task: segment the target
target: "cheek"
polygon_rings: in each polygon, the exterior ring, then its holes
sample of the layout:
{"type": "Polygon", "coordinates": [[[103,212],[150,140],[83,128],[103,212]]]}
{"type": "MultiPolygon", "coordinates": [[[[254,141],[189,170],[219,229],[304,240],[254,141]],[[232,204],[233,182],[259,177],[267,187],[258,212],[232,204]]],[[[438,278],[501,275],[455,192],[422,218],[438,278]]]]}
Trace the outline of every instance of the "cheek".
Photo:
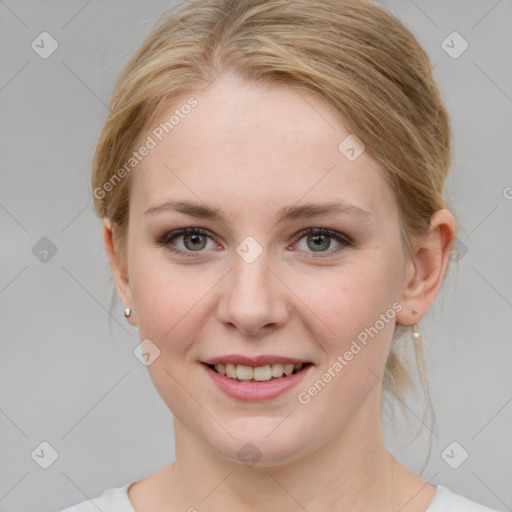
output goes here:
{"type": "Polygon", "coordinates": [[[392,278],[385,270],[385,264],[381,267],[375,264],[370,265],[346,267],[322,281],[322,286],[306,280],[302,281],[303,290],[299,294],[314,313],[310,329],[323,352],[325,359],[322,363],[323,377],[317,387],[323,389],[323,385],[331,390],[325,393],[324,398],[349,406],[362,400],[382,375],[392,342],[397,310],[401,310],[401,305],[394,300],[392,278]]]}
{"type": "Polygon", "coordinates": [[[385,264],[381,267],[374,263],[348,265],[320,279],[316,276],[302,278],[294,289],[298,296],[302,298],[305,304],[313,313],[324,337],[324,341],[331,349],[341,348],[350,340],[355,339],[368,328],[372,326],[377,322],[377,331],[383,331],[385,338],[389,333],[389,328],[394,320],[394,312],[392,305],[394,301],[393,284],[393,279],[385,269],[385,264]],[[384,325],[379,320],[387,311],[387,317],[384,325]]]}
{"type": "Polygon", "coordinates": [[[200,272],[192,265],[186,268],[171,264],[157,251],[148,251],[135,254],[132,261],[134,270],[131,278],[134,291],[133,297],[136,310],[140,340],[150,339],[158,348],[158,356],[146,368],[157,392],[172,411],[174,416],[181,421],[188,424],[191,411],[197,417],[201,417],[202,409],[192,397],[201,396],[201,389],[197,388],[194,378],[195,361],[187,361],[189,351],[200,332],[202,321],[199,317],[205,314],[204,305],[207,301],[207,292],[213,288],[215,280],[200,272]]]}
{"type": "Polygon", "coordinates": [[[187,326],[190,318],[189,314],[205,292],[203,288],[207,285],[195,275],[192,266],[185,270],[169,263],[163,255],[163,250],[148,249],[133,252],[131,263],[132,269],[130,278],[133,294],[133,300],[137,316],[137,322],[141,339],[149,338],[157,344],[162,351],[167,351],[170,345],[175,349],[180,346],[180,341],[187,326]],[[163,341],[173,339],[172,345],[163,341]]]}

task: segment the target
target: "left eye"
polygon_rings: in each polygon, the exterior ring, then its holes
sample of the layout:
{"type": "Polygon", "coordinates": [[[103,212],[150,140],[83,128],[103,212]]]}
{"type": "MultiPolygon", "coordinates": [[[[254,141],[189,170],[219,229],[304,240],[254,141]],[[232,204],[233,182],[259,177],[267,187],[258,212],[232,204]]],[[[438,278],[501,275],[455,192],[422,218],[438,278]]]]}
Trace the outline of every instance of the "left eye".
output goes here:
{"type": "Polygon", "coordinates": [[[347,236],[332,230],[324,228],[307,228],[298,234],[296,243],[305,238],[307,248],[312,250],[312,252],[321,253],[327,253],[329,254],[338,252],[353,243],[351,241],[347,236]],[[336,240],[340,246],[330,251],[326,250],[330,248],[332,239],[336,240]]]}
{"type": "MultiPolygon", "coordinates": [[[[195,257],[194,253],[201,252],[207,247],[208,239],[212,240],[214,246],[213,240],[209,232],[200,228],[187,227],[167,233],[157,240],[158,244],[165,247],[172,252],[188,257],[195,257]],[[183,248],[178,247],[173,241],[182,239],[183,248]]],[[[295,240],[295,245],[303,239],[307,240],[305,252],[321,253],[325,253],[329,254],[336,253],[348,246],[352,245],[350,238],[342,234],[332,230],[324,228],[307,228],[296,235],[295,240]],[[331,246],[332,238],[339,244],[339,247],[328,251],[331,246]]]]}

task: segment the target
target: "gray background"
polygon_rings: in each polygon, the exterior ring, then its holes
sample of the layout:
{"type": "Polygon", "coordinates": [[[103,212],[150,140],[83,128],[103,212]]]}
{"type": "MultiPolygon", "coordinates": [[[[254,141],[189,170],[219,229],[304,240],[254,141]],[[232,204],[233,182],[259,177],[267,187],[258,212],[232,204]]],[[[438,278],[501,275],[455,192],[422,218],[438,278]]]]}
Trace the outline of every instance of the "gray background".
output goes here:
{"type": "MultiPolygon", "coordinates": [[[[99,220],[93,214],[89,178],[91,158],[116,76],[165,9],[171,5],[168,1],[42,1],[0,0],[0,134],[0,220],[2,231],[0,290],[1,337],[0,382],[0,511],[55,511],[150,473],[169,463],[174,458],[172,416],[156,392],[143,365],[132,353],[138,342],[137,330],[126,322],[118,300],[112,318],[108,317],[113,284],[101,241],[99,220]],[[48,31],[60,46],[51,56],[43,60],[30,46],[42,31],[48,31]],[[58,452],[58,458],[45,470],[38,465],[44,457],[31,456],[44,440],[58,452]],[[35,254],[46,236],[58,250],[41,261],[35,254]]],[[[512,510],[512,377],[512,272],[511,268],[512,160],[512,0],[390,0],[382,3],[414,32],[429,54],[453,120],[455,132],[453,170],[447,191],[459,224],[457,256],[441,292],[420,327],[426,347],[431,391],[438,422],[432,434],[432,455],[422,477],[499,510],[512,510]],[[452,31],[458,31],[470,46],[457,60],[449,56],[440,45],[452,31]],[[448,465],[440,454],[454,440],[470,455],[457,470],[448,465]]],[[[419,471],[426,456],[430,432],[427,426],[416,441],[410,442],[421,418],[421,404],[410,404],[409,423],[399,418],[399,428],[386,427],[385,437],[392,454],[414,471],[419,471]]],[[[458,446],[451,460],[461,456],[458,446]]]]}

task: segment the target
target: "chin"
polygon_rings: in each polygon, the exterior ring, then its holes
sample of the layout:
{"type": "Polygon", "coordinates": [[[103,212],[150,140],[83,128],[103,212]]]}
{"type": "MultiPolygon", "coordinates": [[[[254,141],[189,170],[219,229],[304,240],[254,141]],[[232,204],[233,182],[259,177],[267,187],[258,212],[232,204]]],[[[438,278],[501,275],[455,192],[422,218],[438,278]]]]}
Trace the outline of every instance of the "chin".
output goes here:
{"type": "Polygon", "coordinates": [[[224,435],[222,439],[209,439],[210,443],[216,451],[229,460],[248,467],[273,467],[291,463],[303,456],[308,455],[304,447],[309,445],[313,450],[312,443],[305,442],[305,437],[295,430],[290,432],[290,427],[294,426],[291,420],[287,429],[285,425],[289,419],[285,419],[280,426],[279,423],[283,420],[275,417],[270,418],[266,417],[261,423],[254,418],[245,418],[245,422],[238,421],[236,430],[232,427],[228,430],[233,433],[233,438],[224,435]]]}

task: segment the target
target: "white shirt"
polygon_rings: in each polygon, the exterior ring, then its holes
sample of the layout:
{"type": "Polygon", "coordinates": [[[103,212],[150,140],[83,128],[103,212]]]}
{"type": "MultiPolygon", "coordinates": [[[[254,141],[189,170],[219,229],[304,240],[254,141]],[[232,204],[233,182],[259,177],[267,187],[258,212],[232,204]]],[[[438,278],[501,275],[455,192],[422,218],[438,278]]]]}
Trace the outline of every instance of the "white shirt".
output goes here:
{"type": "MultiPolygon", "coordinates": [[[[84,501],[61,511],[62,512],[98,512],[99,509],[103,512],[136,512],[128,497],[127,488],[134,482],[130,482],[121,487],[113,488],[104,491],[102,495],[92,500],[84,501]]],[[[437,492],[426,512],[499,512],[454,493],[445,487],[437,485],[437,492]]]]}

